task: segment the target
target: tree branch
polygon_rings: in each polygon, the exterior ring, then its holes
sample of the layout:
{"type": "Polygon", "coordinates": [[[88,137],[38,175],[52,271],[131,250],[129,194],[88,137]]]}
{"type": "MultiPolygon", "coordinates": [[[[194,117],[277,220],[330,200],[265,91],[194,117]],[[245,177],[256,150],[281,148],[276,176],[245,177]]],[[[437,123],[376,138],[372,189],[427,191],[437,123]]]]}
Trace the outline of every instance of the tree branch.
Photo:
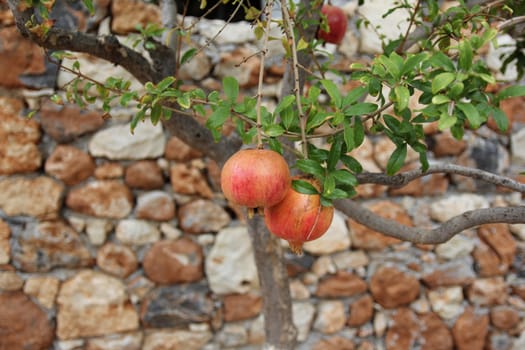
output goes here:
{"type": "Polygon", "coordinates": [[[476,179],[482,180],[492,184],[508,188],[520,192],[525,193],[525,185],[509,178],[488,172],[483,170],[470,168],[451,164],[437,164],[429,166],[428,170],[424,172],[420,169],[416,169],[406,172],[390,176],[383,173],[361,173],[356,175],[357,178],[360,184],[371,183],[385,185],[394,188],[398,188],[407,184],[411,181],[420,177],[436,173],[448,173],[461,175],[476,179]]]}
{"type": "Polygon", "coordinates": [[[414,227],[409,227],[392,220],[381,217],[353,201],[349,200],[339,200],[335,202],[335,207],[351,218],[359,223],[388,236],[415,243],[422,244],[437,244],[445,242],[463,230],[487,223],[525,223],[525,206],[500,207],[479,209],[465,212],[448,220],[436,228],[432,229],[426,229],[414,227]]]}

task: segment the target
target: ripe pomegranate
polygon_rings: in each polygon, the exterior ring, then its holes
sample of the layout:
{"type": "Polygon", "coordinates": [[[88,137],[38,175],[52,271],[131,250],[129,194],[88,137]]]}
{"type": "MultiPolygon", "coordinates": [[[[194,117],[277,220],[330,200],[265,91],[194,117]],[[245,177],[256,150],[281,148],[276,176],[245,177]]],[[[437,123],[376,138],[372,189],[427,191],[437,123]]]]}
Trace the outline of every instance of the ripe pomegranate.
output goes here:
{"type": "MultiPolygon", "coordinates": [[[[320,200],[320,195],[310,195],[297,192],[291,187],[282,201],[276,205],[264,208],[264,218],[269,231],[275,235],[288,241],[292,251],[299,254],[301,252],[303,243],[309,241],[319,238],[327,231],[332,221],[334,213],[334,208],[322,206],[320,200]]],[[[301,178],[309,182],[319,190],[319,186],[314,180],[301,178]]],[[[298,179],[297,176],[292,179],[298,179]]]]}
{"type": "Polygon", "coordinates": [[[341,8],[335,6],[329,5],[323,5],[321,11],[326,17],[329,30],[328,33],[320,28],[317,34],[317,37],[324,40],[326,42],[336,44],[340,44],[346,32],[347,28],[347,17],[341,8]]]}
{"type": "Polygon", "coordinates": [[[223,167],[221,174],[221,188],[226,198],[233,203],[250,208],[257,208],[275,205],[283,199],[288,190],[291,186],[291,181],[289,169],[287,163],[281,155],[275,151],[262,149],[248,149],[244,150],[240,150],[227,160],[223,167]]]}

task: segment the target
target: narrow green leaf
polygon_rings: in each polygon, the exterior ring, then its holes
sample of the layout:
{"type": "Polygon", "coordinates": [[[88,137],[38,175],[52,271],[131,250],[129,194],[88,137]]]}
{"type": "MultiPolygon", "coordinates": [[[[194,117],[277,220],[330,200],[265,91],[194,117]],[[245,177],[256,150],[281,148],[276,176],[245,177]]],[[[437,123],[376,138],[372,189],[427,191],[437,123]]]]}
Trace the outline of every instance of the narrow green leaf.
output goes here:
{"type": "Polygon", "coordinates": [[[337,108],[341,108],[342,100],[341,95],[339,89],[336,84],[332,81],[323,79],[322,81],[321,79],[321,83],[327,92],[334,104],[337,108]]]}
{"type": "Polygon", "coordinates": [[[507,115],[499,108],[493,108],[492,111],[492,116],[496,124],[500,131],[505,132],[508,130],[509,125],[509,121],[507,115]]]}
{"type": "Polygon", "coordinates": [[[190,60],[197,54],[198,50],[196,48],[192,48],[188,50],[182,55],[180,62],[181,65],[189,61],[190,60]]]}
{"type": "Polygon", "coordinates": [[[465,71],[469,71],[471,69],[473,61],[473,52],[471,44],[469,40],[466,39],[461,41],[460,42],[458,46],[459,52],[459,59],[458,63],[459,67],[465,71]]]}
{"type": "Polygon", "coordinates": [[[264,128],[264,133],[269,137],[277,137],[282,135],[283,133],[284,135],[285,130],[283,127],[277,124],[271,124],[273,125],[268,125],[268,126],[264,128]]]}
{"type": "Polygon", "coordinates": [[[349,105],[356,103],[368,90],[365,86],[358,86],[350,91],[343,99],[342,105],[343,104],[342,108],[349,105]]]}
{"type": "Polygon", "coordinates": [[[319,191],[310,183],[306,181],[302,180],[293,180],[292,183],[292,188],[297,192],[305,194],[319,194],[319,191]]]}
{"type": "Polygon", "coordinates": [[[394,90],[396,98],[396,106],[398,111],[402,111],[406,109],[407,108],[409,103],[410,93],[407,87],[400,85],[399,85],[394,88],[394,90]]]}
{"type": "Polygon", "coordinates": [[[443,69],[449,72],[454,72],[456,69],[454,64],[450,58],[442,52],[438,51],[440,52],[437,52],[428,60],[431,65],[437,68],[443,69]]]}
{"type": "Polygon", "coordinates": [[[479,128],[484,121],[485,121],[483,117],[480,115],[478,110],[472,105],[468,103],[464,103],[460,102],[455,105],[464,113],[468,120],[471,127],[475,129],[479,128]]]}
{"type": "Polygon", "coordinates": [[[424,52],[414,55],[413,55],[406,59],[401,70],[401,75],[404,75],[414,71],[421,63],[423,61],[428,58],[428,53],[424,52]]]}
{"type": "Polygon", "coordinates": [[[353,186],[357,186],[358,182],[357,179],[354,174],[351,173],[347,170],[343,169],[339,169],[333,172],[332,173],[332,174],[337,182],[344,184],[353,186]]]}
{"type": "Polygon", "coordinates": [[[152,106],[151,111],[150,118],[153,125],[156,125],[160,119],[161,118],[162,110],[161,105],[158,103],[157,103],[152,106]]]}
{"type": "Polygon", "coordinates": [[[358,103],[354,105],[352,105],[344,110],[345,115],[348,116],[359,116],[364,115],[375,112],[376,111],[378,107],[375,103],[363,102],[362,103],[358,103]]]}
{"type": "Polygon", "coordinates": [[[324,179],[323,184],[323,195],[329,197],[334,191],[336,187],[336,183],[333,173],[329,173],[324,179]]]}
{"type": "Polygon", "coordinates": [[[446,72],[444,73],[438,74],[432,81],[432,87],[431,89],[433,94],[435,94],[444,89],[448,86],[453,82],[455,78],[455,73],[446,72]]]}
{"type": "Polygon", "coordinates": [[[233,102],[236,101],[237,97],[239,93],[239,86],[238,82],[235,78],[228,76],[223,79],[223,88],[226,95],[229,101],[233,102]]]}
{"type": "Polygon", "coordinates": [[[389,175],[393,175],[401,169],[401,168],[404,164],[406,158],[407,152],[407,145],[408,144],[404,143],[402,144],[397,146],[397,147],[392,154],[389,159],[387,165],[387,174],[389,175]]]}
{"type": "Polygon", "coordinates": [[[348,155],[344,154],[345,155],[342,155],[340,159],[341,161],[347,168],[355,173],[360,173],[364,170],[363,169],[360,163],[354,158],[348,155]]]}
{"type": "Polygon", "coordinates": [[[516,86],[511,86],[504,89],[500,91],[497,95],[498,100],[500,100],[515,97],[525,96],[525,85],[514,85],[516,86]]]}
{"type": "Polygon", "coordinates": [[[270,149],[281,154],[283,153],[283,150],[282,145],[277,138],[271,138],[267,140],[269,141],[268,142],[270,149]]]}
{"type": "Polygon", "coordinates": [[[352,126],[346,121],[345,120],[344,126],[343,135],[347,151],[350,151],[356,148],[355,141],[355,128],[352,126]]]}
{"type": "Polygon", "coordinates": [[[354,132],[354,138],[355,146],[356,148],[360,146],[363,143],[365,135],[365,130],[364,125],[361,119],[357,117],[356,117],[354,121],[354,127],[355,131],[354,132]]]}
{"type": "MultiPolygon", "coordinates": [[[[383,65],[387,71],[393,78],[397,80],[400,78],[401,66],[398,66],[394,60],[385,56],[386,55],[382,55],[377,58],[379,63],[383,65]]],[[[392,56],[396,53],[394,53],[390,56],[392,56]]]]}
{"type": "Polygon", "coordinates": [[[343,141],[339,134],[337,135],[334,141],[331,146],[327,162],[327,169],[329,172],[335,169],[339,160],[341,156],[342,147],[343,141]]]}
{"type": "Polygon", "coordinates": [[[298,159],[295,165],[297,169],[306,174],[310,174],[315,176],[318,177],[322,177],[326,174],[326,169],[321,166],[318,162],[311,159],[298,159]]]}
{"type": "Polygon", "coordinates": [[[397,134],[401,132],[400,131],[401,122],[393,116],[386,114],[384,116],[383,114],[383,118],[385,122],[385,123],[388,127],[391,130],[395,133],[397,134]]]}
{"type": "Polygon", "coordinates": [[[293,102],[295,101],[296,97],[292,95],[288,95],[281,99],[281,100],[278,104],[274,110],[274,113],[279,113],[283,110],[292,105],[293,102]]]}
{"type": "Polygon", "coordinates": [[[206,123],[206,126],[210,129],[216,129],[222,127],[225,122],[228,118],[230,114],[230,108],[226,106],[219,106],[210,116],[206,123]]]}

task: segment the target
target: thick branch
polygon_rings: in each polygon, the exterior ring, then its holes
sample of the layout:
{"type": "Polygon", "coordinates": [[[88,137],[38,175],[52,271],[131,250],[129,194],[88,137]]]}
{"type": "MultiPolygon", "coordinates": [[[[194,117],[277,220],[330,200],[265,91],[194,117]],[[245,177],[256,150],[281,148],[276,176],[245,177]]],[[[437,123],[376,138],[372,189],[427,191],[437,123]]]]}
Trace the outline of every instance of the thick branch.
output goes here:
{"type": "Polygon", "coordinates": [[[451,164],[437,164],[429,166],[428,170],[424,172],[420,169],[416,169],[406,172],[390,176],[383,173],[362,173],[357,175],[357,178],[360,184],[371,183],[384,185],[395,188],[401,187],[407,184],[411,181],[420,177],[436,173],[446,173],[462,175],[468,177],[485,181],[492,184],[508,188],[520,192],[525,193],[525,185],[509,178],[488,172],[483,170],[470,168],[451,164]]]}
{"type": "Polygon", "coordinates": [[[488,208],[468,211],[452,218],[433,229],[426,229],[414,227],[409,227],[392,220],[381,217],[353,201],[349,200],[341,200],[335,202],[335,207],[354,220],[365,226],[389,236],[403,240],[421,244],[437,244],[445,242],[463,230],[487,223],[525,223],[525,206],[488,208]]]}

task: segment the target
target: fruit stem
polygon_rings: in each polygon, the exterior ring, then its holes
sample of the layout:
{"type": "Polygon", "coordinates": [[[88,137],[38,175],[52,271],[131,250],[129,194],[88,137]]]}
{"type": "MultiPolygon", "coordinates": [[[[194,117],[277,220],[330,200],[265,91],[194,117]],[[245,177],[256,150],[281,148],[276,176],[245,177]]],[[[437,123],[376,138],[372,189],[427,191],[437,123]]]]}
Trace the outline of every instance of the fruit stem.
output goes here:
{"type": "Polygon", "coordinates": [[[286,0],[281,0],[281,8],[283,20],[283,26],[288,40],[291,44],[293,74],[294,78],[294,90],[300,124],[299,124],[301,133],[302,153],[304,158],[308,158],[308,152],[306,132],[307,116],[303,113],[301,101],[301,95],[298,66],[299,68],[296,45],[295,36],[291,18],[286,0]]]}
{"type": "Polygon", "coordinates": [[[299,241],[288,241],[290,250],[295,254],[300,256],[303,254],[302,245],[303,247],[303,242],[299,241]]]}
{"type": "Polygon", "coordinates": [[[264,12],[266,16],[266,26],[264,34],[264,40],[263,47],[260,53],[261,55],[260,67],[258,79],[257,102],[256,108],[257,118],[257,149],[263,149],[262,130],[262,118],[261,113],[262,93],[264,73],[265,65],[265,61],[266,55],[268,51],[268,45],[270,28],[272,13],[273,4],[273,0],[267,2],[265,7],[264,12]]]}

